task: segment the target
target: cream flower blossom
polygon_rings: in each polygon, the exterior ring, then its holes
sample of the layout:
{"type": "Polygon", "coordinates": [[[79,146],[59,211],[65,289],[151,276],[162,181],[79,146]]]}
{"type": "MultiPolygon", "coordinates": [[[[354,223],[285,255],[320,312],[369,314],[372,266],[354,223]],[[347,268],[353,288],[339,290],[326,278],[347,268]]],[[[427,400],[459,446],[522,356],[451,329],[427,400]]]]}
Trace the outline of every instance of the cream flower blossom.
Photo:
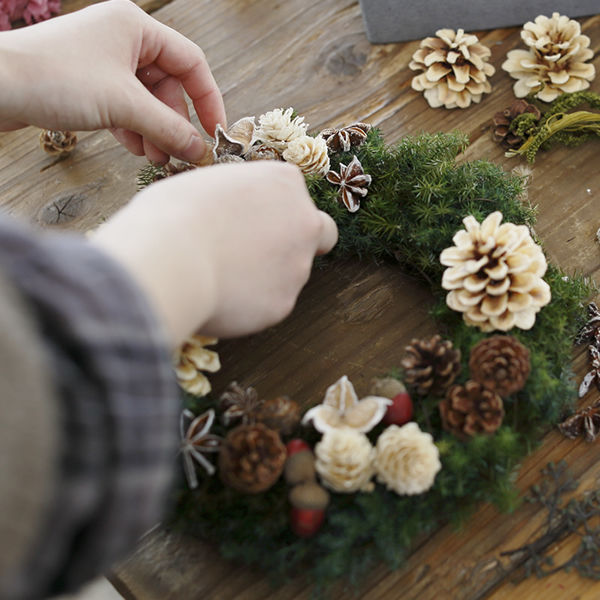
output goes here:
{"type": "Polygon", "coordinates": [[[264,144],[281,150],[285,149],[288,143],[299,137],[306,135],[308,125],[303,123],[305,117],[298,117],[292,118],[293,112],[293,107],[286,110],[278,109],[268,112],[260,116],[258,125],[255,129],[253,138],[254,142],[258,141],[264,144]]]}
{"type": "Polygon", "coordinates": [[[285,161],[295,164],[306,174],[315,174],[323,176],[329,171],[330,163],[328,149],[325,139],[321,136],[312,137],[307,135],[303,135],[296,138],[289,142],[283,152],[282,156],[285,161]]]}
{"type": "Polygon", "coordinates": [[[462,313],[466,323],[479,327],[483,331],[501,330],[506,332],[514,326],[526,330],[534,326],[537,312],[551,300],[551,288],[542,278],[547,268],[547,262],[542,250],[533,240],[526,225],[517,226],[511,223],[500,224],[503,217],[501,212],[497,211],[488,216],[481,224],[471,215],[462,220],[466,229],[456,233],[453,239],[455,246],[446,249],[441,253],[440,262],[449,268],[443,272],[442,287],[449,291],[446,300],[449,307],[462,313]]]}
{"type": "Polygon", "coordinates": [[[393,403],[391,399],[375,396],[369,396],[359,401],[353,386],[346,375],[345,375],[327,389],[323,403],[310,409],[303,417],[302,424],[306,424],[312,421],[313,425],[319,432],[324,433],[336,428],[349,427],[365,433],[371,430],[375,425],[381,421],[387,410],[387,406],[393,403]]]}
{"type": "Polygon", "coordinates": [[[416,423],[411,422],[401,427],[394,425],[389,426],[378,438],[375,450],[374,466],[378,481],[400,495],[411,495],[420,494],[430,489],[434,482],[436,474],[440,471],[442,465],[439,459],[439,452],[430,433],[422,432],[416,423]]]}
{"type": "Polygon", "coordinates": [[[217,353],[204,347],[218,343],[218,338],[192,335],[181,346],[175,353],[174,358],[175,371],[178,382],[183,389],[189,393],[199,397],[208,394],[211,390],[211,384],[202,371],[215,372],[220,369],[220,361],[217,353]]]}
{"type": "Polygon", "coordinates": [[[542,101],[551,102],[564,92],[575,92],[587,89],[595,76],[595,66],[586,62],[594,56],[594,52],[590,49],[590,38],[581,34],[580,23],[556,12],[551,17],[539,16],[532,22],[526,22],[521,33],[522,39],[529,48],[526,50],[518,49],[508,52],[506,61],[502,64],[502,68],[518,81],[513,85],[516,98],[523,98],[541,86],[545,87],[535,96],[542,101]]]}
{"type": "Polygon", "coordinates": [[[315,445],[315,468],[320,477],[323,486],[340,493],[353,493],[359,491],[371,491],[375,488],[371,480],[374,473],[373,467],[374,449],[366,435],[348,426],[336,429],[331,429],[324,434],[320,442],[315,445]]]}

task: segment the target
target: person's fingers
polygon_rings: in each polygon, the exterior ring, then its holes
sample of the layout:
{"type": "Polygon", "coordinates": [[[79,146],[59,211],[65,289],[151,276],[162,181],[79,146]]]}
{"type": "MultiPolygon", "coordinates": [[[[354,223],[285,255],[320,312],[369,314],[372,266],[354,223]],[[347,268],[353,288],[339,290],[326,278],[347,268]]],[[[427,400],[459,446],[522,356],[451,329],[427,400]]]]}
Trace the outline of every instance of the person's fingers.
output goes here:
{"type": "Polygon", "coordinates": [[[322,211],[318,211],[322,220],[322,229],[316,255],[321,255],[325,254],[332,250],[338,240],[338,229],[336,223],[330,215],[322,211]]]}
{"type": "Polygon", "coordinates": [[[109,130],[116,140],[135,156],[142,156],[145,154],[142,135],[123,128],[111,128],[109,130]]]}

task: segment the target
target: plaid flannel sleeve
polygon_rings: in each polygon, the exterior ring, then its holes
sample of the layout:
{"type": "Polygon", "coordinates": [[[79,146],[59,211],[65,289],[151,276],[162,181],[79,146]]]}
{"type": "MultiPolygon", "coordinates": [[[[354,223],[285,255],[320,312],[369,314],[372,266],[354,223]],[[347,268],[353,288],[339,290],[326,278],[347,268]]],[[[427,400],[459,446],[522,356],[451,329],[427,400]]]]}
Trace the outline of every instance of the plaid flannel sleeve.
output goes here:
{"type": "Polygon", "coordinates": [[[118,264],[80,237],[29,231],[11,221],[0,219],[0,265],[22,294],[39,327],[40,341],[45,346],[60,405],[63,444],[60,477],[54,497],[49,500],[49,515],[32,555],[12,591],[12,598],[36,598],[71,591],[121,558],[149,528],[157,524],[166,507],[176,466],[178,394],[164,334],[144,296],[118,264]]]}

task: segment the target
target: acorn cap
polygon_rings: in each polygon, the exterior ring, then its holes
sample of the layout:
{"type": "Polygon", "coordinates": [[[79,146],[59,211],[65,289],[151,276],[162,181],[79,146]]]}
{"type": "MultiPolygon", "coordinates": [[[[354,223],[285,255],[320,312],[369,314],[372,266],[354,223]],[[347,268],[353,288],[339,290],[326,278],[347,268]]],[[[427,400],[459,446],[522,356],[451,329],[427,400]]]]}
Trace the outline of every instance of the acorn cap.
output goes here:
{"type": "Polygon", "coordinates": [[[315,482],[309,482],[295,486],[290,490],[288,498],[291,505],[295,508],[302,510],[323,510],[328,506],[330,497],[328,492],[321,486],[315,482]]]}
{"type": "Polygon", "coordinates": [[[400,393],[406,392],[406,388],[402,382],[395,378],[391,377],[387,377],[383,378],[376,378],[372,379],[369,394],[372,395],[391,399],[400,393]]]}
{"type": "Polygon", "coordinates": [[[312,451],[300,451],[287,458],[284,467],[284,476],[287,483],[293,486],[305,482],[313,481],[316,479],[315,462],[315,457],[312,451]]]}

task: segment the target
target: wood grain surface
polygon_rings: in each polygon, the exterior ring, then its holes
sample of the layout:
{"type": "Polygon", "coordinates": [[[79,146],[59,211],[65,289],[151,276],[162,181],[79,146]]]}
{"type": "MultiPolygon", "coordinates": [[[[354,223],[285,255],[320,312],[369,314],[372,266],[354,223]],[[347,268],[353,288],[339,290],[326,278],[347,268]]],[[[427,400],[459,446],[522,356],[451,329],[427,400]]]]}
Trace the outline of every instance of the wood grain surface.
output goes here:
{"type": "MultiPolygon", "coordinates": [[[[390,143],[419,131],[464,131],[472,140],[465,159],[489,158],[510,170],[525,161],[506,157],[490,136],[492,114],[509,106],[514,98],[511,79],[500,67],[508,51],[521,46],[518,28],[478,32],[481,42],[491,48],[496,73],[491,79],[494,92],[467,110],[432,109],[409,85],[414,74],[407,66],[419,42],[371,46],[366,38],[358,3],[354,0],[174,0],[152,14],[199,44],[204,50],[224,97],[230,123],[241,117],[293,106],[315,130],[361,120],[379,127],[390,143]]],[[[434,332],[427,315],[429,294],[395,268],[347,259],[316,271],[302,293],[296,311],[280,325],[255,336],[219,343],[223,369],[211,380],[218,393],[232,380],[256,387],[263,398],[285,393],[305,406],[321,401],[326,387],[345,374],[353,381],[359,395],[366,393],[370,380],[399,362],[405,345],[413,338],[434,332]]],[[[460,531],[445,525],[415,546],[406,566],[392,573],[383,566],[376,567],[356,596],[367,600],[408,599],[588,599],[600,597],[599,584],[572,573],[559,573],[544,579],[524,578],[523,555],[500,556],[537,537],[546,516],[534,505],[525,505],[509,516],[484,504],[460,531]]],[[[54,161],[37,148],[38,131],[28,129],[0,135],[0,199],[6,211],[43,228],[84,232],[105,220],[134,194],[136,173],[145,161],[127,154],[107,132],[80,133],[77,149],[66,160],[54,161]]],[[[126,598],[138,600],[300,600],[310,598],[311,586],[300,573],[295,581],[274,591],[260,572],[227,563],[205,544],[158,530],[142,541],[139,549],[117,568],[111,579],[126,598]]],[[[595,236],[600,224],[600,140],[573,149],[559,148],[538,155],[528,200],[540,210],[537,230],[552,261],[569,271],[600,279],[600,246],[595,236]]],[[[554,430],[522,465],[517,484],[523,492],[541,479],[540,468],[563,457],[581,483],[576,495],[598,487],[600,480],[600,445],[568,440],[554,430]]],[[[581,20],[584,33],[592,38],[596,69],[600,72],[600,15],[581,20]]],[[[588,368],[584,349],[573,351],[578,380],[588,368]]],[[[579,541],[569,537],[551,548],[560,557],[579,541]]],[[[327,595],[333,599],[349,597],[342,583],[327,595]]],[[[600,77],[590,87],[600,93],[600,77]]]]}

